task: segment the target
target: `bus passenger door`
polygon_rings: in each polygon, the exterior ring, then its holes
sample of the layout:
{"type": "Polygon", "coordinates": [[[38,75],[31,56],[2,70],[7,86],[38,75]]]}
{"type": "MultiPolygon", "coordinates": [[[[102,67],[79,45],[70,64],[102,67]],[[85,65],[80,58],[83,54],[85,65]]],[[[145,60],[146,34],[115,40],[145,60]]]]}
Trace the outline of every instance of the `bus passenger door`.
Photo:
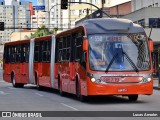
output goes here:
{"type": "Polygon", "coordinates": [[[50,74],[50,65],[51,51],[51,40],[46,40],[42,42],[42,49],[41,47],[42,50],[42,54],[41,52],[42,56],[41,61],[42,65],[42,69],[41,67],[42,73],[41,82],[42,82],[44,86],[49,87],[53,86],[51,85],[50,74]]]}

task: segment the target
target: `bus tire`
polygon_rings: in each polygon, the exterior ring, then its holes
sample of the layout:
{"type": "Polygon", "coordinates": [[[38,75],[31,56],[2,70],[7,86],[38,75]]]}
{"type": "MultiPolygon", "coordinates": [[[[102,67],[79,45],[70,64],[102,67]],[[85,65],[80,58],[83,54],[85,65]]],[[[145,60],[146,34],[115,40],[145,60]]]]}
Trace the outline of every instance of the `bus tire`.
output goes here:
{"type": "Polygon", "coordinates": [[[137,101],[138,97],[138,95],[128,95],[129,101],[137,101]]]}
{"type": "Polygon", "coordinates": [[[22,83],[16,83],[15,77],[13,71],[11,74],[11,78],[12,86],[16,88],[19,88],[17,87],[22,88],[24,87],[24,84],[22,83]]]}
{"type": "Polygon", "coordinates": [[[59,94],[62,96],[64,96],[64,93],[62,89],[62,85],[60,80],[60,76],[58,76],[58,86],[59,94]]]}
{"type": "Polygon", "coordinates": [[[75,85],[76,89],[76,95],[78,99],[82,102],[86,101],[86,96],[80,94],[80,86],[78,81],[78,77],[76,77],[76,87],[75,85]]]}

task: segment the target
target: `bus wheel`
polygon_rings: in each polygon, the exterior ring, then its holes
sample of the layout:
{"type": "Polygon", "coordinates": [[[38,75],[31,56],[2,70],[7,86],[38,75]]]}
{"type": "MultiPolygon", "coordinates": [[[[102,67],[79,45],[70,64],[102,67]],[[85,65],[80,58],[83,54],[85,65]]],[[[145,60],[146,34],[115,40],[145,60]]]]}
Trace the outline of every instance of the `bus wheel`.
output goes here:
{"type": "Polygon", "coordinates": [[[62,96],[64,96],[64,92],[62,90],[62,86],[60,81],[60,77],[58,77],[58,86],[59,94],[62,96]]]}
{"type": "Polygon", "coordinates": [[[86,96],[80,94],[80,87],[78,82],[78,78],[76,78],[76,95],[78,99],[82,102],[86,101],[86,96]]]}
{"type": "Polygon", "coordinates": [[[22,83],[16,83],[15,77],[13,73],[11,75],[11,79],[13,87],[17,87],[15,88],[19,87],[20,88],[24,87],[24,84],[22,83]]]}
{"type": "Polygon", "coordinates": [[[129,100],[130,101],[137,101],[138,97],[138,95],[130,95],[128,96],[129,100]]]}

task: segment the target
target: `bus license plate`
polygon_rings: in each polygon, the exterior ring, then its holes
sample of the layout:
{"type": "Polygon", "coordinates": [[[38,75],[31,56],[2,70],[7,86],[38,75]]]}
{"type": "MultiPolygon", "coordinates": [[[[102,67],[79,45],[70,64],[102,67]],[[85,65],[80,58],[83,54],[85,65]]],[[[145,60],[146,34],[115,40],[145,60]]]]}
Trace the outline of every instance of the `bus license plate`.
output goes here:
{"type": "Polygon", "coordinates": [[[121,78],[119,77],[101,77],[101,79],[103,82],[110,83],[116,83],[120,82],[121,78]]]}
{"type": "Polygon", "coordinates": [[[126,88],[120,88],[119,87],[118,92],[127,92],[129,90],[126,88]]]}

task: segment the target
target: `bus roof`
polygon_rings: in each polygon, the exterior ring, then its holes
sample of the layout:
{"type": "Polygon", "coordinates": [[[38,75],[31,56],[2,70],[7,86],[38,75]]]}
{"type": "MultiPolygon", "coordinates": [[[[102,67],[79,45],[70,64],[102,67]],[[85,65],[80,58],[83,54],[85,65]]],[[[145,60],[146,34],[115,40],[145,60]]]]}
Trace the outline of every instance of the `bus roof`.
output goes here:
{"type": "MultiPolygon", "coordinates": [[[[31,38],[31,39],[22,40],[14,41],[9,42],[5,43],[5,47],[7,45],[13,45],[22,44],[29,43],[32,38],[31,38]]],[[[49,36],[44,36],[36,38],[34,38],[32,39],[35,39],[35,41],[43,40],[46,39],[47,40],[51,38],[51,35],[47,35],[49,36]]]]}
{"type": "Polygon", "coordinates": [[[118,18],[99,18],[95,19],[90,19],[86,20],[80,24],[78,25],[84,25],[86,28],[86,30],[88,34],[103,33],[114,33],[112,32],[117,33],[115,32],[120,33],[135,33],[144,32],[144,29],[139,25],[132,22],[131,20],[118,18]]]}

